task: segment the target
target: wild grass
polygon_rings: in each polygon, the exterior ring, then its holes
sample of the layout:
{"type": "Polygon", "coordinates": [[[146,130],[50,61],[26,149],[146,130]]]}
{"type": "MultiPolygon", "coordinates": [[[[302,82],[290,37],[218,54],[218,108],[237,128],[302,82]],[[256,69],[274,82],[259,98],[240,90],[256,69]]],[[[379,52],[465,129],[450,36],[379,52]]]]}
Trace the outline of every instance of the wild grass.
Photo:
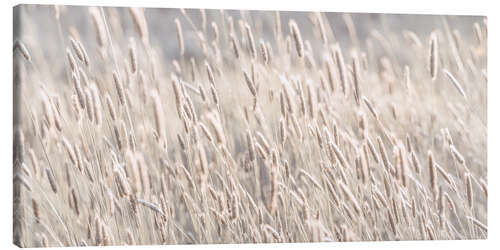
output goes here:
{"type": "MultiPolygon", "coordinates": [[[[487,239],[487,116],[486,22],[472,23],[463,37],[443,16],[440,24],[423,34],[410,31],[374,30],[365,37],[358,36],[356,21],[348,14],[343,15],[344,24],[329,23],[329,13],[307,13],[310,22],[299,22],[278,12],[255,12],[241,11],[241,15],[230,15],[224,11],[176,10],[175,21],[159,24],[172,26],[172,34],[157,33],[148,19],[148,10],[74,6],[86,25],[76,25],[64,6],[46,7],[60,28],[61,36],[43,38],[44,42],[36,42],[37,28],[30,28],[14,42],[15,76],[19,99],[18,116],[14,136],[14,242],[24,247],[62,246],[346,241],[487,239]],[[333,28],[340,25],[348,26],[349,42],[341,45],[333,28]],[[46,43],[61,44],[56,60],[47,60],[46,43]],[[162,55],[163,50],[176,50],[173,61],[162,55]],[[258,25],[257,17],[268,19],[269,26],[258,25]],[[174,45],[154,43],[161,36],[174,45]]],[[[40,21],[30,15],[38,6],[20,6],[19,11],[30,25],[40,21]]]]}

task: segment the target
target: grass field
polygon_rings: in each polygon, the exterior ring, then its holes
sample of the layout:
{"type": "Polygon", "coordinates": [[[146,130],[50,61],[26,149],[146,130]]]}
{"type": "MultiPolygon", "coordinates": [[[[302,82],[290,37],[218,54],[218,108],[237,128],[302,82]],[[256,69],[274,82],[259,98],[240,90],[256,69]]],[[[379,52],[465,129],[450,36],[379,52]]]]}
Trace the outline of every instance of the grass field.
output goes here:
{"type": "Polygon", "coordinates": [[[14,75],[14,244],[26,247],[65,246],[345,241],[485,239],[487,235],[487,23],[484,17],[201,10],[118,8],[22,5],[15,8],[14,75]]]}

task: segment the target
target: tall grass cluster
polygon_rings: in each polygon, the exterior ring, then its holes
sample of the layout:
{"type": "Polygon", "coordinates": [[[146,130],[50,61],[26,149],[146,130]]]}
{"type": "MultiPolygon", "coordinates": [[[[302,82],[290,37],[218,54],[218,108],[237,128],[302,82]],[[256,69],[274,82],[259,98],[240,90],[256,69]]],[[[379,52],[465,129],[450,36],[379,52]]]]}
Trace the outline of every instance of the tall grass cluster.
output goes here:
{"type": "MultiPolygon", "coordinates": [[[[132,8],[77,7],[89,29],[66,23],[73,18],[59,6],[52,6],[50,23],[57,26],[59,36],[32,39],[44,27],[26,27],[14,42],[14,76],[17,101],[14,130],[14,242],[23,247],[231,243],[475,239],[487,239],[487,19],[469,24],[465,37],[443,16],[431,32],[372,30],[365,38],[358,35],[356,21],[348,14],[341,14],[345,23],[329,23],[329,13],[306,13],[308,22],[299,22],[278,12],[255,12],[241,11],[240,15],[229,15],[223,10],[177,10],[175,22],[151,23],[148,19],[148,9],[132,8]],[[61,44],[56,60],[47,60],[48,43],[61,44]],[[169,24],[175,32],[158,34],[152,27],[169,24]],[[175,51],[174,60],[161,55],[163,50],[175,51]],[[153,38],[162,36],[171,46],[155,43],[153,38]],[[345,34],[336,33],[335,26],[348,27],[345,34]],[[257,19],[265,17],[272,25],[263,26],[257,19]],[[339,36],[348,36],[347,43],[340,43],[339,36]]],[[[29,20],[30,6],[18,6],[23,18],[29,20]]]]}

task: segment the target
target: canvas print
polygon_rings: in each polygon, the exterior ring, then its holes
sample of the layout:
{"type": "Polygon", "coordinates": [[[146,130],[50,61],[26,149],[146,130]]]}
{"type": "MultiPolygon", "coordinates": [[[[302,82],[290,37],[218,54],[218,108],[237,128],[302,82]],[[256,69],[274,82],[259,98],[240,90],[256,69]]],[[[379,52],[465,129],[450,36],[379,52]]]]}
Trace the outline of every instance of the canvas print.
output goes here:
{"type": "Polygon", "coordinates": [[[14,7],[13,76],[14,80],[13,183],[13,243],[21,247],[244,243],[264,243],[486,239],[488,234],[487,121],[487,17],[474,16],[194,9],[41,5],[20,5],[14,7]]]}

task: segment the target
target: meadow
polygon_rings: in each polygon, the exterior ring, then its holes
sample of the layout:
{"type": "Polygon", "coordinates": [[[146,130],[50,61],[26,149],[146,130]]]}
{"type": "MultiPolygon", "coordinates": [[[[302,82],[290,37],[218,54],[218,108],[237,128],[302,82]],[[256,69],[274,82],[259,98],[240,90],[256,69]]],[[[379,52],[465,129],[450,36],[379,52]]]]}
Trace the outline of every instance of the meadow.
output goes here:
{"type": "Polygon", "coordinates": [[[401,28],[367,28],[371,20],[402,20],[405,15],[302,12],[202,10],[20,5],[14,11],[18,30],[14,42],[14,243],[22,247],[240,243],[487,239],[487,22],[485,17],[415,16],[418,20],[432,20],[415,31],[408,22],[400,22],[401,28]]]}

